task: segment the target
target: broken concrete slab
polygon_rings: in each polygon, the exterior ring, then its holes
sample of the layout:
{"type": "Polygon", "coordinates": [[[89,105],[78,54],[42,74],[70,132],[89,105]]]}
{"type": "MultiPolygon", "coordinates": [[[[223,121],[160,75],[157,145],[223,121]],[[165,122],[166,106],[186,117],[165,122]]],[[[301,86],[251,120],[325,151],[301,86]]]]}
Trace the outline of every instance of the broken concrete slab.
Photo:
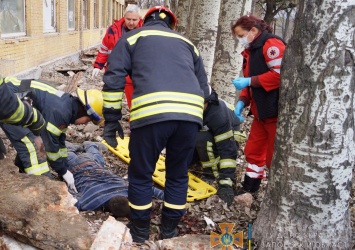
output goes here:
{"type": "Polygon", "coordinates": [[[103,224],[100,229],[90,249],[91,250],[103,250],[101,249],[119,250],[129,249],[132,245],[133,240],[128,228],[122,222],[116,221],[111,215],[103,224]]]}
{"type": "Polygon", "coordinates": [[[156,242],[158,249],[171,250],[177,249],[182,250],[210,250],[211,248],[210,241],[210,237],[209,235],[205,235],[189,234],[190,235],[185,235],[181,237],[179,237],[163,240],[156,242]]]}
{"type": "Polygon", "coordinates": [[[18,170],[10,160],[6,159],[1,161],[2,169],[0,176],[0,205],[1,209],[0,218],[0,230],[5,234],[19,241],[29,245],[48,250],[55,249],[89,249],[91,245],[92,241],[87,221],[80,215],[76,207],[73,205],[76,201],[71,194],[68,193],[66,184],[63,182],[52,180],[44,176],[36,176],[23,174],[19,174],[18,170]]]}

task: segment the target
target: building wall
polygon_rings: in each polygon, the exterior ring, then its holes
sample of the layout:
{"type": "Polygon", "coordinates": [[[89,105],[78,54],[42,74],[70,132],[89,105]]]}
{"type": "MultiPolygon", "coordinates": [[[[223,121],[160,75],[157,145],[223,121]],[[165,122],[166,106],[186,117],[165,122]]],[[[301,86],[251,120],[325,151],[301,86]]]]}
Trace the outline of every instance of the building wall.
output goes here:
{"type": "Polygon", "coordinates": [[[112,23],[113,19],[121,18],[124,4],[123,0],[86,0],[88,4],[89,19],[88,28],[84,29],[81,24],[83,20],[82,14],[83,4],[83,0],[75,0],[75,30],[68,30],[68,0],[56,0],[56,32],[48,33],[43,33],[43,5],[45,0],[26,0],[25,6],[26,20],[26,34],[21,36],[15,36],[11,37],[3,36],[0,37],[0,75],[7,76],[16,74],[47,63],[54,60],[75,54],[79,54],[81,50],[99,45],[105,33],[108,26],[112,23]],[[94,28],[94,1],[97,3],[96,7],[99,19],[98,24],[99,28],[94,28]]]}

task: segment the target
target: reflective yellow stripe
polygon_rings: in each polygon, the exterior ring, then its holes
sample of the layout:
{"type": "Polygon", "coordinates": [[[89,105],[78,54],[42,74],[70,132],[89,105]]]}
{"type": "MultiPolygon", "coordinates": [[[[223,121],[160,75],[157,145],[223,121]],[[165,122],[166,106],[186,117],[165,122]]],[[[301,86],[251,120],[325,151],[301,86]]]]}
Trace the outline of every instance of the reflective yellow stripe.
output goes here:
{"type": "Polygon", "coordinates": [[[102,95],[105,102],[105,100],[108,101],[117,101],[122,100],[123,94],[123,92],[108,92],[102,91],[102,95]]]}
{"type": "Polygon", "coordinates": [[[220,163],[219,167],[220,165],[220,169],[231,168],[236,168],[236,160],[232,159],[222,159],[224,160],[220,160],[219,164],[220,163]]]}
{"type": "Polygon", "coordinates": [[[121,109],[122,107],[122,103],[121,101],[115,102],[109,102],[103,101],[103,107],[106,108],[121,109]]]}
{"type": "Polygon", "coordinates": [[[21,81],[21,80],[15,77],[6,77],[5,80],[5,82],[11,82],[13,85],[18,86],[20,85],[21,81]]]}
{"type": "Polygon", "coordinates": [[[133,111],[131,112],[130,116],[130,120],[132,121],[146,117],[147,117],[158,114],[165,113],[183,113],[192,115],[202,119],[203,109],[197,108],[199,107],[194,107],[189,105],[183,104],[163,103],[165,104],[157,104],[153,106],[143,108],[139,110],[133,111]]]}
{"type": "Polygon", "coordinates": [[[203,168],[210,168],[214,166],[217,166],[220,158],[218,156],[218,158],[210,160],[210,161],[205,162],[201,162],[203,168]]]}
{"type": "Polygon", "coordinates": [[[128,43],[131,45],[135,44],[140,37],[155,36],[160,36],[176,38],[180,39],[193,46],[195,54],[198,56],[199,56],[199,54],[198,50],[191,41],[190,41],[186,38],[178,34],[173,33],[169,32],[162,31],[156,30],[143,30],[132,36],[128,38],[127,39],[128,43]]]}
{"type": "Polygon", "coordinates": [[[66,158],[68,156],[67,152],[67,148],[60,148],[58,152],[46,152],[46,153],[48,160],[55,161],[59,159],[60,158],[66,158]]]}
{"type": "Polygon", "coordinates": [[[24,108],[25,109],[24,105],[21,100],[17,97],[17,98],[19,105],[19,106],[13,114],[8,118],[0,120],[0,122],[7,123],[16,123],[21,121],[24,118],[25,112],[24,108]]]}
{"type": "Polygon", "coordinates": [[[145,210],[150,208],[151,206],[152,208],[152,202],[146,205],[141,206],[135,205],[129,202],[129,206],[134,209],[137,210],[145,210]]]}
{"type": "Polygon", "coordinates": [[[123,92],[104,92],[104,91],[102,92],[103,98],[103,107],[106,108],[121,109],[122,107],[122,102],[123,92]]]}
{"type": "Polygon", "coordinates": [[[38,165],[37,153],[36,152],[35,146],[33,144],[27,136],[26,136],[21,139],[21,140],[25,145],[29,154],[31,165],[31,166],[35,166],[38,165]]]}
{"type": "Polygon", "coordinates": [[[51,133],[57,136],[60,136],[62,132],[61,130],[54,125],[48,122],[47,125],[46,129],[51,133]]]}
{"type": "Polygon", "coordinates": [[[214,137],[215,142],[217,143],[224,140],[228,139],[234,136],[233,133],[233,131],[231,130],[229,131],[228,131],[222,134],[218,135],[214,137]]]}
{"type": "Polygon", "coordinates": [[[142,118],[162,113],[184,113],[196,116],[202,119],[203,109],[203,103],[204,99],[200,96],[192,94],[183,93],[177,92],[155,92],[138,97],[132,100],[132,106],[130,116],[131,121],[142,118]]]}
{"type": "Polygon", "coordinates": [[[43,163],[33,166],[29,168],[26,168],[25,171],[27,174],[34,175],[42,175],[42,174],[50,171],[49,166],[48,168],[48,164],[47,162],[43,162],[43,163]]]}
{"type": "Polygon", "coordinates": [[[144,95],[133,99],[132,102],[132,108],[133,110],[138,108],[144,105],[146,105],[159,102],[178,102],[187,103],[198,106],[202,108],[203,108],[204,99],[200,96],[192,94],[177,92],[171,92],[165,91],[163,92],[157,92],[144,95]]]}
{"type": "Polygon", "coordinates": [[[186,208],[186,204],[182,205],[178,205],[169,203],[165,201],[164,202],[164,206],[172,209],[177,209],[181,210],[186,208]]]}
{"type": "Polygon", "coordinates": [[[232,186],[233,185],[233,181],[228,178],[229,179],[225,179],[219,180],[219,184],[232,186]]]}
{"type": "MultiPolygon", "coordinates": [[[[52,94],[56,94],[58,90],[55,88],[51,86],[46,83],[43,83],[38,81],[32,80],[31,83],[30,87],[36,89],[42,90],[43,91],[48,92],[52,94]]],[[[21,80],[17,78],[13,77],[6,77],[5,80],[5,82],[10,82],[15,86],[20,86],[21,82],[21,80]]]]}

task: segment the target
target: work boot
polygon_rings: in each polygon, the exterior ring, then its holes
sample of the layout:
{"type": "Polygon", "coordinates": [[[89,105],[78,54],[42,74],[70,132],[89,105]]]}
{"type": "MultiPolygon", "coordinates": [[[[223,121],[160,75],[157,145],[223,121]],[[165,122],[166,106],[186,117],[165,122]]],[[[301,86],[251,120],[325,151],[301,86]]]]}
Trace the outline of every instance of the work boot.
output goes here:
{"type": "Polygon", "coordinates": [[[83,152],[84,148],[83,148],[82,144],[76,143],[72,143],[68,141],[65,141],[65,145],[68,151],[73,152],[83,152]]]}
{"type": "Polygon", "coordinates": [[[167,239],[175,237],[178,235],[178,230],[177,226],[180,220],[180,218],[174,219],[168,217],[164,215],[162,215],[161,224],[161,228],[160,239],[167,239]]]}
{"type": "Polygon", "coordinates": [[[106,152],[104,151],[108,151],[108,150],[107,146],[100,142],[86,141],[84,141],[83,144],[85,148],[86,150],[86,148],[91,146],[93,145],[97,146],[97,148],[101,151],[106,152]]]}
{"type": "Polygon", "coordinates": [[[229,207],[232,203],[234,199],[234,191],[232,186],[226,185],[222,185],[220,184],[218,188],[217,194],[222,200],[226,202],[229,207]]]}
{"type": "Polygon", "coordinates": [[[263,179],[257,178],[252,178],[246,175],[245,175],[243,184],[243,188],[236,191],[234,195],[237,196],[248,192],[250,193],[254,193],[258,191],[260,187],[261,181],[263,179]]]}
{"type": "Polygon", "coordinates": [[[144,241],[149,239],[150,223],[150,219],[146,220],[131,220],[127,226],[130,228],[130,232],[132,236],[133,242],[139,243],[143,243],[144,241]]]}

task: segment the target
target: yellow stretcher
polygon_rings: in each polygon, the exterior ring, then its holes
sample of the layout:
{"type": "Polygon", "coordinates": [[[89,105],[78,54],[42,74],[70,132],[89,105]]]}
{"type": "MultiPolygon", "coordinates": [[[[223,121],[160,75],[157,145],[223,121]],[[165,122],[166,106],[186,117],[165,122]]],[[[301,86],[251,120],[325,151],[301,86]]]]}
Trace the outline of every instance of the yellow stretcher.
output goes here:
{"type": "MultiPolygon", "coordinates": [[[[190,173],[188,173],[189,180],[188,185],[187,201],[190,202],[207,198],[215,194],[216,194],[217,190],[199,178],[190,173]]],[[[124,139],[117,138],[118,142],[117,149],[110,146],[104,141],[102,141],[109,149],[112,152],[123,160],[127,163],[131,162],[130,161],[128,146],[129,141],[129,137],[124,137],[124,139]]],[[[158,184],[163,187],[165,186],[165,158],[161,154],[157,162],[155,171],[153,174],[153,180],[158,184]]]]}

